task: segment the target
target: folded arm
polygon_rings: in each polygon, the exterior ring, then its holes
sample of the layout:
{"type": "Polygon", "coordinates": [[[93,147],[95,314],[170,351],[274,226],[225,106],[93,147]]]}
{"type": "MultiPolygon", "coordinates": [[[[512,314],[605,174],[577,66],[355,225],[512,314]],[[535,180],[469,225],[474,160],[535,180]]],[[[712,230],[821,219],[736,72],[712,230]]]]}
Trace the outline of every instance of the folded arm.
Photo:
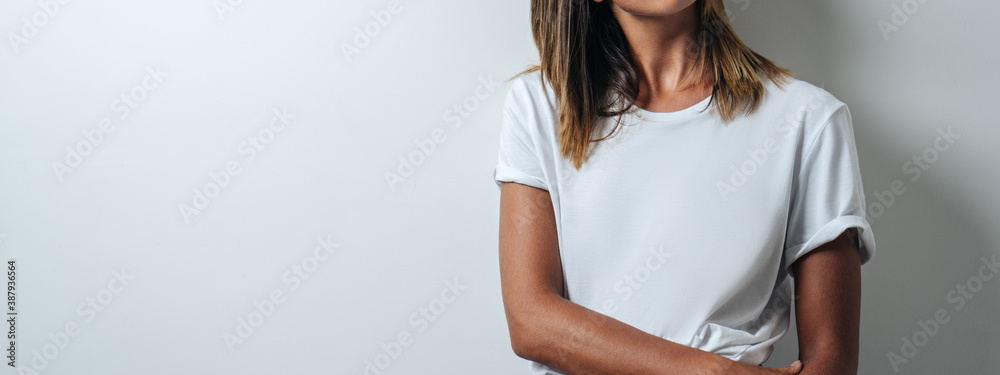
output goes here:
{"type": "Polygon", "coordinates": [[[501,185],[500,252],[500,269],[503,301],[513,350],[519,356],[545,365],[560,372],[577,375],[604,374],[798,374],[800,366],[777,369],[743,364],[715,354],[664,339],[582,306],[566,299],[554,214],[549,193],[541,189],[508,182],[501,185]]]}

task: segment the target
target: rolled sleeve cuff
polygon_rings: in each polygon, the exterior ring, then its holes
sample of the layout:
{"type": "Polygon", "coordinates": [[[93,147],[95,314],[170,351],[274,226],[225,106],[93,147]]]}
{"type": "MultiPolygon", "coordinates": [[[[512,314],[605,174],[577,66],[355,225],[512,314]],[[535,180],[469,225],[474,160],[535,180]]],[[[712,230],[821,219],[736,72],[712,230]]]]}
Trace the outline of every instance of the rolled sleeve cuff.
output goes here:
{"type": "Polygon", "coordinates": [[[545,190],[549,190],[544,180],[538,177],[530,175],[512,167],[502,164],[498,164],[494,169],[494,179],[498,190],[501,186],[501,182],[515,182],[545,190]]]}
{"type": "Polygon", "coordinates": [[[786,259],[785,266],[786,270],[791,270],[792,264],[801,257],[813,250],[835,239],[847,229],[853,227],[858,228],[858,234],[860,239],[859,248],[859,253],[862,265],[870,260],[874,254],[876,247],[873,234],[867,220],[863,217],[855,215],[844,215],[836,218],[822,227],[810,238],[805,243],[789,248],[785,251],[786,259]]]}

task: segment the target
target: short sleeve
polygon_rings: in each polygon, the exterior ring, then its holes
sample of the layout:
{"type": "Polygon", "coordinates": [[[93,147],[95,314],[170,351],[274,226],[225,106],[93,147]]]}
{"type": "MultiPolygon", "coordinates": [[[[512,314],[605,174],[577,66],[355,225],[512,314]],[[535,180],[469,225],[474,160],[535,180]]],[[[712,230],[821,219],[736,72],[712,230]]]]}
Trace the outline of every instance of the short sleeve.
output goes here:
{"type": "Polygon", "coordinates": [[[498,161],[494,169],[494,180],[499,190],[502,182],[515,182],[545,190],[548,190],[538,152],[537,143],[537,135],[531,132],[518,114],[523,104],[517,96],[518,89],[524,88],[515,85],[511,87],[504,102],[499,146],[498,161]]]}
{"type": "Polygon", "coordinates": [[[799,172],[792,183],[792,194],[785,240],[785,269],[791,275],[791,265],[799,258],[822,245],[837,238],[846,229],[853,227],[858,229],[859,246],[861,263],[866,263],[874,254],[876,245],[870,225],[865,216],[866,208],[850,112],[843,104],[838,110],[834,112],[802,154],[799,172]]]}

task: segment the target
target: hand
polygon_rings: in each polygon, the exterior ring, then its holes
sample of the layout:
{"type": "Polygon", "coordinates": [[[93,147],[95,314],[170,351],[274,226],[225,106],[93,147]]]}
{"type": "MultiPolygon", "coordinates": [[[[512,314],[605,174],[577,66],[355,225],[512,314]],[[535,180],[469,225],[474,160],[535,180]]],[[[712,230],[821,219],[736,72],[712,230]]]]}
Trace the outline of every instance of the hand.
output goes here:
{"type": "Polygon", "coordinates": [[[797,360],[789,366],[780,368],[774,368],[750,365],[737,362],[733,362],[732,366],[725,371],[724,373],[728,375],[792,375],[798,375],[802,369],[802,365],[800,361],[797,360]]]}

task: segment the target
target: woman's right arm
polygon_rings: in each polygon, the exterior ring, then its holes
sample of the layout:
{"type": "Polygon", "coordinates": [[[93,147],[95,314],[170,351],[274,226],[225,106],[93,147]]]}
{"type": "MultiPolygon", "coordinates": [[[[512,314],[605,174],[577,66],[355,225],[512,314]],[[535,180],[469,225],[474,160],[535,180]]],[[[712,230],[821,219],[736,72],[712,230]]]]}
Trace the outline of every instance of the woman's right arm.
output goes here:
{"type": "Polygon", "coordinates": [[[661,338],[565,299],[562,269],[559,254],[555,217],[548,191],[512,182],[502,182],[501,187],[499,251],[502,295],[513,351],[520,357],[540,363],[560,372],[577,375],[601,374],[798,374],[802,365],[777,369],[743,364],[718,355],[661,338]]]}

